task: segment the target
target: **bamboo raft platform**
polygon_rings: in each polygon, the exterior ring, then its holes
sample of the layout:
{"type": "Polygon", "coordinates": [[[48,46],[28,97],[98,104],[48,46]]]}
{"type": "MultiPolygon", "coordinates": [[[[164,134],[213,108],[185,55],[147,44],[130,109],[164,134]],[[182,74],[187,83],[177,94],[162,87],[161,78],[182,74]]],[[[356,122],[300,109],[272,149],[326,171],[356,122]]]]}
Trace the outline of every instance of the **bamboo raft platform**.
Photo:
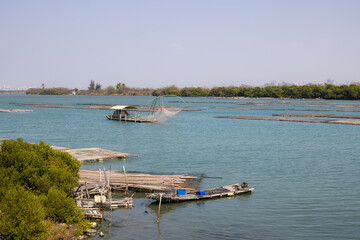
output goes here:
{"type": "Polygon", "coordinates": [[[104,149],[100,148],[84,148],[80,149],[74,149],[62,150],[70,154],[75,158],[81,162],[83,161],[87,161],[92,160],[92,161],[104,159],[119,158],[125,158],[131,156],[138,157],[138,155],[119,152],[104,149]]]}
{"type": "Polygon", "coordinates": [[[352,120],[348,119],[340,120],[320,119],[308,118],[300,118],[280,117],[265,117],[245,116],[220,116],[214,118],[218,118],[233,119],[254,120],[258,120],[277,121],[300,122],[315,123],[322,123],[339,124],[358,125],[360,125],[360,120],[352,120]]]}
{"type": "MultiPolygon", "coordinates": [[[[194,190],[199,188],[200,183],[201,179],[198,177],[186,175],[156,175],[140,173],[131,173],[115,170],[111,170],[110,175],[110,186],[112,190],[122,190],[129,189],[133,190],[160,191],[164,191],[167,189],[180,189],[194,190]]],[[[95,194],[97,190],[95,190],[97,186],[101,185],[102,179],[99,175],[99,169],[80,169],[79,173],[80,177],[78,184],[80,189],[84,190],[88,189],[89,194],[95,194]]]]}
{"type": "MultiPolygon", "coordinates": [[[[116,158],[125,158],[130,156],[137,157],[139,156],[135,154],[133,154],[125,153],[98,148],[91,148],[73,149],[62,147],[50,145],[53,150],[58,150],[66,152],[70,154],[74,158],[81,162],[84,161],[91,161],[107,159],[116,158]]],[[[11,139],[4,138],[0,138],[0,141],[10,140],[11,139]]],[[[29,143],[32,144],[37,144],[35,143],[29,143]]]]}

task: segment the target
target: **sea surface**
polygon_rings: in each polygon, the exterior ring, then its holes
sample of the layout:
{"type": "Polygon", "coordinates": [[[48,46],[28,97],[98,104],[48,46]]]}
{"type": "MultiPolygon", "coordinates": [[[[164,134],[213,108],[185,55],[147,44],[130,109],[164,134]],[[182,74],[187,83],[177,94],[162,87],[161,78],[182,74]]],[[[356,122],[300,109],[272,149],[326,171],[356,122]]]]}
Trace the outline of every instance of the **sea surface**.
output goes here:
{"type": "MultiPolygon", "coordinates": [[[[202,180],[202,189],[246,181],[255,190],[253,194],[209,201],[162,205],[159,225],[156,221],[158,205],[150,205],[151,201],[140,195],[134,200],[135,206],[131,209],[118,209],[106,213],[107,220],[103,222],[101,229],[105,234],[104,239],[322,239],[360,239],[360,126],[334,124],[243,120],[214,118],[218,116],[240,115],[245,116],[263,116],[292,111],[286,110],[270,110],[274,108],[360,110],[359,101],[291,100],[183,98],[187,106],[208,107],[201,111],[184,111],[162,123],[126,123],[106,120],[105,115],[111,113],[107,110],[25,107],[13,105],[19,103],[58,104],[68,106],[80,106],[86,103],[109,104],[146,104],[152,97],[128,96],[33,96],[21,94],[0,94],[0,108],[30,109],[34,112],[14,113],[0,113],[0,138],[22,138],[26,141],[37,143],[41,140],[52,145],[73,148],[99,147],[111,150],[136,154],[140,157],[130,157],[125,160],[116,159],[83,163],[82,168],[108,168],[120,170],[125,166],[127,171],[163,174],[187,174],[207,177],[202,180]],[[266,108],[269,110],[238,109],[234,108],[266,108]],[[280,106],[266,106],[277,100],[280,106]],[[289,107],[284,105],[289,103],[297,105],[289,107]],[[311,106],[316,103],[322,106],[311,106]]],[[[320,112],[304,111],[304,113],[327,113],[360,115],[360,112],[338,112],[334,111],[320,112]]],[[[184,103],[177,103],[165,101],[164,105],[181,106],[184,103]]]]}

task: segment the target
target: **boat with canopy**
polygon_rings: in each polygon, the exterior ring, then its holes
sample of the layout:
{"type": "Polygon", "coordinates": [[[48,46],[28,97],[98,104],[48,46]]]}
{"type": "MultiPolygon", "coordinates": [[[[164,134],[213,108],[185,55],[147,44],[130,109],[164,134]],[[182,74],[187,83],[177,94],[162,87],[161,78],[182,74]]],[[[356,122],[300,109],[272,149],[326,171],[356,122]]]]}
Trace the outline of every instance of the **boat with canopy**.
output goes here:
{"type": "Polygon", "coordinates": [[[138,123],[147,122],[163,122],[167,120],[167,119],[176,115],[182,111],[184,107],[176,108],[176,111],[171,111],[165,108],[161,96],[159,96],[151,100],[148,104],[143,107],[138,107],[131,105],[117,105],[110,108],[110,109],[115,111],[111,114],[106,116],[108,120],[112,120],[128,122],[140,122],[138,123]]]}

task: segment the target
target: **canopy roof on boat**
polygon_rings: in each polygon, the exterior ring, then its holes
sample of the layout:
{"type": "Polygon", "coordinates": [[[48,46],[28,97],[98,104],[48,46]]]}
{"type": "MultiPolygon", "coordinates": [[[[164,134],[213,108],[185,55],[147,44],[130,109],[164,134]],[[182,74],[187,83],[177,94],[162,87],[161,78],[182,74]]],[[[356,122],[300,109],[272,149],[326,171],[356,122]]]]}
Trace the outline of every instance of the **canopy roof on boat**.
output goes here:
{"type": "Polygon", "coordinates": [[[114,110],[118,110],[131,109],[138,109],[134,106],[130,105],[117,105],[110,108],[110,109],[114,110]]]}

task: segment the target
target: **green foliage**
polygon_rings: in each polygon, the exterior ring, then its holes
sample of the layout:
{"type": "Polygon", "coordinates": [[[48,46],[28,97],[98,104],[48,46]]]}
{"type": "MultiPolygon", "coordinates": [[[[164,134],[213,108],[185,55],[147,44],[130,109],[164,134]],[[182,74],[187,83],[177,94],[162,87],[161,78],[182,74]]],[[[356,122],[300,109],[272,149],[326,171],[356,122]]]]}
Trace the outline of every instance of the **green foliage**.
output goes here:
{"type": "Polygon", "coordinates": [[[75,231],[75,236],[79,236],[83,235],[86,230],[90,229],[91,225],[89,221],[85,220],[81,220],[83,221],[79,221],[75,226],[76,230],[75,231]]]}
{"type": "Polygon", "coordinates": [[[41,95],[62,95],[65,93],[63,93],[57,89],[55,88],[51,88],[53,89],[44,89],[38,94],[41,95]]]}
{"type": "Polygon", "coordinates": [[[159,90],[153,90],[152,92],[152,96],[160,96],[160,94],[159,90]]]}
{"type": "Polygon", "coordinates": [[[67,88],[53,88],[49,89],[41,88],[29,88],[26,92],[26,94],[30,94],[32,95],[36,94],[41,95],[62,95],[71,94],[72,92],[72,90],[67,88]]]}
{"type": "Polygon", "coordinates": [[[18,183],[30,190],[31,190],[38,194],[45,194],[49,191],[50,187],[55,186],[66,193],[71,197],[72,190],[76,185],[80,163],[69,154],[64,152],[56,151],[51,149],[50,145],[40,142],[40,144],[31,144],[23,142],[20,138],[16,141],[11,140],[7,141],[4,141],[0,155],[0,168],[6,168],[10,171],[14,172],[11,177],[13,182],[18,183]]]}
{"type": "MultiPolygon", "coordinates": [[[[318,85],[312,84],[314,85],[304,85],[300,86],[296,85],[286,86],[288,85],[280,86],[252,87],[215,87],[210,90],[201,88],[189,88],[177,89],[182,93],[179,95],[186,97],[243,97],[258,98],[262,97],[281,98],[292,98],[296,99],[307,98],[341,99],[355,100],[360,99],[360,84],[343,85],[339,86],[333,85],[332,84],[318,85]]],[[[174,93],[173,89],[166,89],[161,91],[161,95],[169,94],[169,92],[174,93]]],[[[179,96],[178,91],[173,94],[179,96]]],[[[154,90],[153,95],[158,91],[154,90]]]]}
{"type": "Polygon", "coordinates": [[[37,95],[43,90],[40,88],[29,88],[26,92],[26,94],[31,95],[37,95]]]}
{"type": "Polygon", "coordinates": [[[164,96],[167,95],[177,96],[181,96],[181,90],[179,89],[175,86],[171,86],[166,88],[160,91],[162,92],[160,94],[164,96]]]}
{"type": "Polygon", "coordinates": [[[60,222],[67,222],[71,223],[80,221],[83,217],[79,211],[76,204],[72,199],[68,197],[66,193],[62,191],[55,187],[51,187],[47,195],[42,196],[42,201],[45,207],[47,217],[55,221],[60,222]]]}
{"type": "MultiPolygon", "coordinates": [[[[76,93],[82,95],[91,94],[102,95],[106,94],[110,95],[114,94],[131,95],[150,95],[154,96],[167,95],[187,97],[241,97],[258,98],[262,97],[281,98],[305,99],[312,98],[333,99],[360,100],[360,84],[343,85],[339,86],[330,84],[320,85],[313,84],[307,85],[292,85],[257,87],[252,87],[244,86],[238,87],[234,86],[226,87],[214,87],[210,89],[198,87],[187,87],[180,89],[175,86],[155,89],[147,88],[132,88],[128,87],[123,83],[118,83],[115,90],[113,86],[111,86],[104,90],[101,89],[101,85],[91,80],[88,90],[81,90],[76,93]]],[[[72,93],[69,89],[58,88],[54,89],[30,89],[25,93],[30,94],[59,94],[68,94],[72,93]]]]}
{"type": "Polygon", "coordinates": [[[88,88],[89,91],[95,90],[95,84],[94,80],[91,80],[88,88]]]}
{"type": "Polygon", "coordinates": [[[117,90],[114,88],[116,87],[110,86],[106,88],[106,94],[108,95],[112,95],[117,94],[117,90]]]}
{"type": "Polygon", "coordinates": [[[116,86],[116,88],[119,94],[123,94],[126,89],[126,87],[124,83],[118,83],[116,86]]]}
{"type": "Polygon", "coordinates": [[[102,85],[98,83],[96,83],[95,90],[100,90],[102,87],[102,85]]]}
{"type": "Polygon", "coordinates": [[[204,88],[196,87],[198,88],[190,87],[192,88],[188,87],[187,88],[183,88],[181,91],[181,96],[184,97],[204,97],[209,95],[209,90],[204,88]]]}
{"type": "Polygon", "coordinates": [[[50,146],[41,141],[39,144],[31,144],[24,142],[21,138],[15,141],[11,140],[4,141],[1,147],[0,156],[0,212],[2,215],[0,221],[0,233],[11,239],[40,239],[44,238],[47,228],[44,222],[45,218],[53,221],[71,223],[77,222],[80,223],[84,221],[82,214],[71,197],[73,189],[76,185],[79,178],[78,174],[80,163],[69,154],[64,152],[53,150],[50,146]]]}
{"type": "Polygon", "coordinates": [[[47,232],[48,226],[44,221],[45,213],[44,208],[41,203],[38,197],[21,187],[22,186],[18,186],[9,189],[0,204],[1,213],[0,228],[0,232],[8,239],[46,239],[47,232]]]}

